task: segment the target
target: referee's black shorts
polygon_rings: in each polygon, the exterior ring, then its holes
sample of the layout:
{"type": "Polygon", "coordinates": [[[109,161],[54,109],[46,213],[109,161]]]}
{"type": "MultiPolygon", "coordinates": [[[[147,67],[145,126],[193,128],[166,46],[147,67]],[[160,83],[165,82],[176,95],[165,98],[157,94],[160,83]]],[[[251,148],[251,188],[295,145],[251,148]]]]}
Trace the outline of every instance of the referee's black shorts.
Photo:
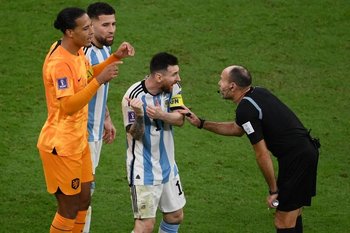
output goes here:
{"type": "Polygon", "coordinates": [[[317,167],[319,155],[318,149],[308,140],[299,140],[297,147],[281,158],[278,158],[279,169],[277,183],[279,190],[278,201],[279,199],[279,205],[277,209],[281,211],[290,211],[295,210],[304,206],[310,206],[312,197],[316,195],[316,187],[317,167]]]}

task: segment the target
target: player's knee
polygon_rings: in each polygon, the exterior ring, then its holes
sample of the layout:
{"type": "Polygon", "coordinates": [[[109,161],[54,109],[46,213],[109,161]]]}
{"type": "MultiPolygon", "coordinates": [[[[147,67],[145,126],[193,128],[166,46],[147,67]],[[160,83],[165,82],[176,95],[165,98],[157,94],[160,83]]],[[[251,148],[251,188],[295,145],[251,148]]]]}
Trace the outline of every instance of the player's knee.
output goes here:
{"type": "Polygon", "coordinates": [[[90,195],[86,197],[85,196],[81,197],[80,202],[80,210],[87,210],[89,207],[91,203],[91,200],[90,195]]]}
{"type": "Polygon", "coordinates": [[[284,218],[282,217],[277,214],[275,215],[274,224],[276,229],[292,228],[295,227],[295,221],[290,220],[292,219],[284,218]]]}
{"type": "Polygon", "coordinates": [[[153,232],[154,227],[154,223],[150,222],[146,222],[144,226],[144,232],[149,232],[149,233],[153,232]]]}
{"type": "Polygon", "coordinates": [[[144,220],[136,219],[135,222],[134,233],[149,233],[153,232],[154,227],[155,223],[155,219],[142,219],[144,220]]]}
{"type": "Polygon", "coordinates": [[[184,214],[182,209],[179,210],[171,213],[167,213],[163,215],[163,219],[168,223],[173,224],[181,224],[184,218],[184,214]]]}

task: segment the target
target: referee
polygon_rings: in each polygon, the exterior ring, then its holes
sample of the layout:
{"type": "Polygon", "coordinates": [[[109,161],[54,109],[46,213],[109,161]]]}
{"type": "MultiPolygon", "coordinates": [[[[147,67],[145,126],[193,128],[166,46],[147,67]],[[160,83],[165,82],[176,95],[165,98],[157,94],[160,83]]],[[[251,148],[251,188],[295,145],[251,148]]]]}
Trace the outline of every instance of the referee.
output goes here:
{"type": "Polygon", "coordinates": [[[270,208],[276,208],[275,221],[276,233],[303,233],[302,214],[302,210],[303,206],[310,206],[312,197],[316,195],[316,181],[319,150],[320,145],[318,139],[312,138],[309,132],[294,113],[274,95],[266,89],[252,86],[252,79],[248,70],[240,66],[233,65],[224,69],[218,84],[220,88],[220,93],[224,99],[231,100],[237,104],[236,115],[236,120],[231,122],[217,122],[207,121],[198,117],[186,107],[182,112],[188,121],[193,125],[221,135],[232,136],[241,136],[245,133],[248,137],[256,155],[256,160],[268,186],[268,190],[267,203],[270,208]],[[276,181],[273,164],[269,152],[278,159],[278,177],[276,181]]]}

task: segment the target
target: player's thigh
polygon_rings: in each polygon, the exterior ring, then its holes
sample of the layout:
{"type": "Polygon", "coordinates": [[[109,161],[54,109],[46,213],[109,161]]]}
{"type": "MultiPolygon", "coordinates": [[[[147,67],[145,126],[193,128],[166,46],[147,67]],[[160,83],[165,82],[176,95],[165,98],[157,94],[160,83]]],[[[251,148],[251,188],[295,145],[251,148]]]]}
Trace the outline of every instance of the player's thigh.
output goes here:
{"type": "Polygon", "coordinates": [[[156,217],[156,213],[162,191],[163,185],[135,185],[130,188],[131,195],[132,205],[134,216],[135,219],[143,219],[154,218],[156,217]]]}
{"type": "Polygon", "coordinates": [[[103,142],[104,141],[101,140],[97,141],[89,142],[89,146],[91,155],[92,165],[93,170],[93,174],[95,174],[95,171],[99,163],[101,152],[103,142]]]}
{"type": "Polygon", "coordinates": [[[45,176],[47,187],[48,193],[56,193],[59,188],[62,192],[67,195],[74,195],[80,193],[81,189],[82,171],[82,154],[63,156],[46,152],[40,151],[41,159],[42,159],[45,176]]]}
{"type": "Polygon", "coordinates": [[[81,178],[81,182],[84,183],[93,181],[93,173],[91,155],[89,146],[86,146],[86,147],[81,157],[82,165],[81,178]]]}
{"type": "Polygon", "coordinates": [[[168,182],[164,184],[163,191],[160,200],[159,209],[164,213],[171,213],[181,209],[185,206],[186,202],[185,195],[181,184],[180,177],[179,175],[178,175],[168,182]]]}

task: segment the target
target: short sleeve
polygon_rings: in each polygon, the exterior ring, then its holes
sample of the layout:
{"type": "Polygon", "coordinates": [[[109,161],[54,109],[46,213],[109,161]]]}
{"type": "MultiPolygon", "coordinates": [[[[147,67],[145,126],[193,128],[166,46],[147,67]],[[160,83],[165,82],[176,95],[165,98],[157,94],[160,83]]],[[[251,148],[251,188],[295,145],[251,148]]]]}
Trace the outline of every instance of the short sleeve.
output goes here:
{"type": "Polygon", "coordinates": [[[136,118],[135,112],[133,110],[129,105],[128,101],[124,98],[128,96],[128,94],[125,94],[121,103],[122,107],[123,119],[124,127],[128,127],[126,126],[133,124],[135,122],[136,118]]]}
{"type": "Polygon", "coordinates": [[[236,113],[236,123],[244,130],[250,141],[252,145],[256,144],[264,138],[262,130],[262,122],[260,118],[259,111],[256,107],[248,101],[243,99],[237,108],[236,113]]]}
{"type": "Polygon", "coordinates": [[[60,98],[62,97],[74,95],[74,85],[73,75],[70,68],[69,69],[69,65],[63,62],[59,63],[56,63],[54,67],[52,67],[51,72],[51,76],[52,80],[56,93],[56,98],[60,98]]]}

